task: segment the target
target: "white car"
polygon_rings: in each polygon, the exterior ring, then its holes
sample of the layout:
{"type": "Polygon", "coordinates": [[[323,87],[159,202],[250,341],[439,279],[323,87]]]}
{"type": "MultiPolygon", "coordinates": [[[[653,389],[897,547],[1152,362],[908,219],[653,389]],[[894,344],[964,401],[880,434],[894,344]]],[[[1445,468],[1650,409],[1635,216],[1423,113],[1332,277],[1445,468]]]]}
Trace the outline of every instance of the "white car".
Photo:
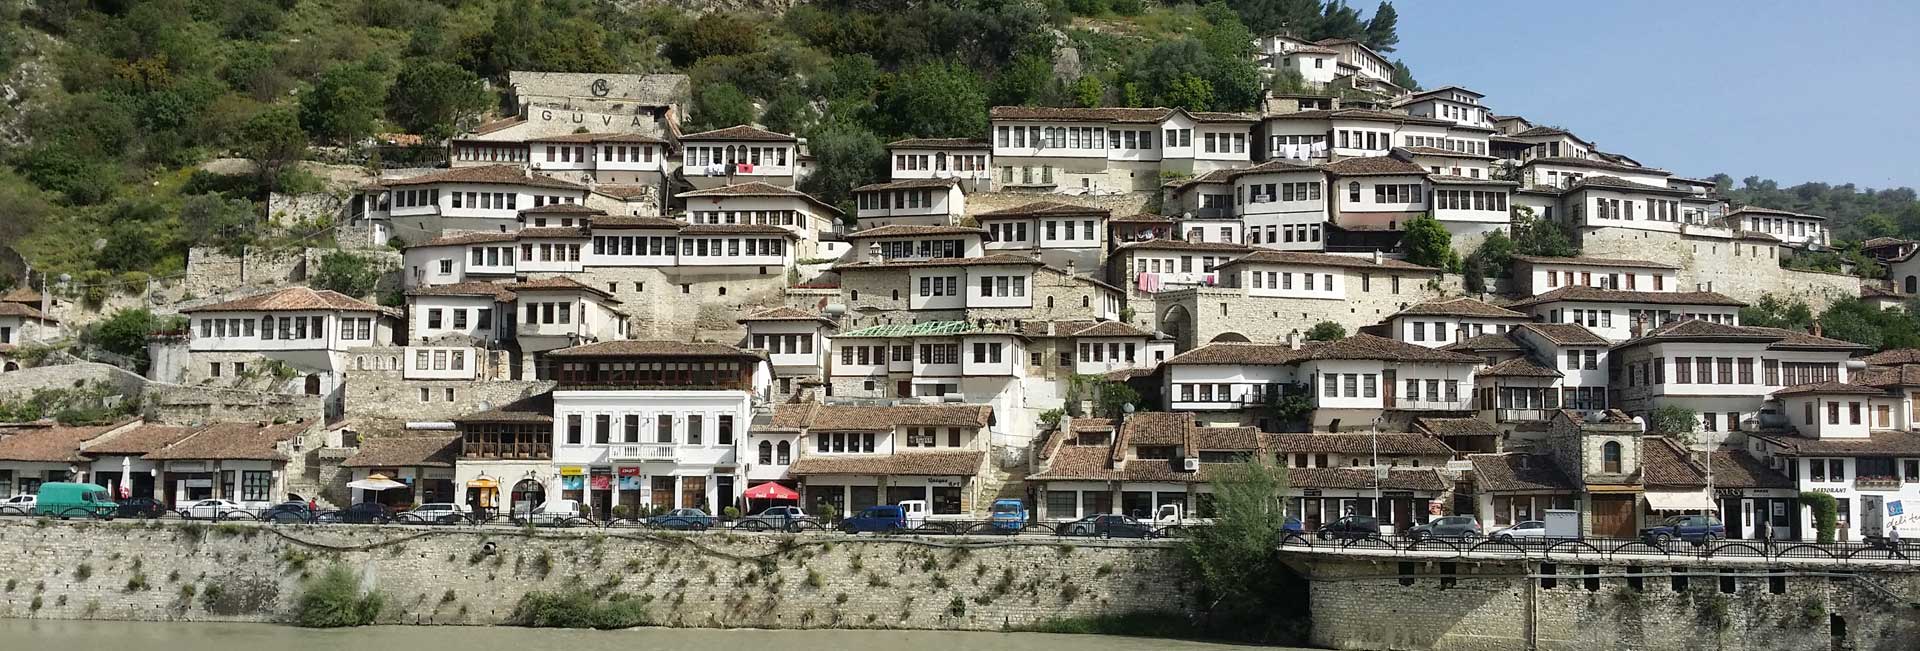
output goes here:
{"type": "Polygon", "coordinates": [[[18,515],[31,514],[36,503],[37,495],[19,495],[7,499],[0,503],[0,515],[18,515]]]}
{"type": "Polygon", "coordinates": [[[185,517],[193,519],[225,519],[238,517],[236,512],[250,516],[251,512],[238,502],[225,499],[206,499],[196,501],[187,506],[185,510],[185,517]]]}
{"type": "Polygon", "coordinates": [[[1543,540],[1546,536],[1546,530],[1544,521],[1532,520],[1517,523],[1511,526],[1494,531],[1488,538],[1503,542],[1518,542],[1543,540]]]}
{"type": "Polygon", "coordinates": [[[456,503],[426,503],[411,510],[394,515],[394,521],[412,524],[449,524],[458,523],[465,520],[468,515],[467,510],[464,505],[456,503]]]}
{"type": "Polygon", "coordinates": [[[567,525],[569,520],[581,517],[581,510],[578,502],[574,500],[559,499],[546,502],[532,509],[530,513],[514,518],[517,524],[546,525],[567,525]]]}

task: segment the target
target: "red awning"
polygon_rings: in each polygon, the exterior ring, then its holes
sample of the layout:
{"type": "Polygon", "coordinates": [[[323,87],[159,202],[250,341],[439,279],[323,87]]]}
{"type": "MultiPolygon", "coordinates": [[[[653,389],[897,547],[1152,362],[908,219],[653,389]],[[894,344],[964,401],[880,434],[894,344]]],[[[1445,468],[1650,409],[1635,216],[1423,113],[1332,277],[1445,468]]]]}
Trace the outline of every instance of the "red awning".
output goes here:
{"type": "Polygon", "coordinates": [[[767,482],[750,488],[745,492],[744,497],[751,499],[770,499],[791,500],[798,499],[798,492],[774,482],[767,482]]]}

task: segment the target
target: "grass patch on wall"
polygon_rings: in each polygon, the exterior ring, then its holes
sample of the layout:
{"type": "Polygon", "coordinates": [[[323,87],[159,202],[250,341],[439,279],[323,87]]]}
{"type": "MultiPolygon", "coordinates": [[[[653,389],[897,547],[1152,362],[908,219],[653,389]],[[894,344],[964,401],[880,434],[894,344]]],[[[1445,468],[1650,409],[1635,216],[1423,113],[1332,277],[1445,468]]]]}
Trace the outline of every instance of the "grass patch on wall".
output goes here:
{"type": "Polygon", "coordinates": [[[360,581],[348,568],[336,565],[329,568],[319,576],[306,582],[296,601],[293,613],[293,623],[301,627],[316,628],[336,628],[368,625],[376,620],[385,604],[384,597],[377,592],[362,592],[360,581]]]}
{"type": "Polygon", "coordinates": [[[1142,637],[1195,639],[1211,637],[1190,623],[1186,616],[1178,613],[1143,611],[1125,613],[1107,614],[1083,617],[1056,617],[1013,629],[1019,632],[1102,635],[1112,635],[1142,637]]]}
{"type": "Polygon", "coordinates": [[[540,628],[586,628],[606,630],[628,628],[653,624],[648,615],[648,599],[632,597],[625,593],[617,593],[603,601],[592,595],[581,593],[563,593],[529,592],[520,599],[508,619],[508,623],[516,626],[540,628]]]}

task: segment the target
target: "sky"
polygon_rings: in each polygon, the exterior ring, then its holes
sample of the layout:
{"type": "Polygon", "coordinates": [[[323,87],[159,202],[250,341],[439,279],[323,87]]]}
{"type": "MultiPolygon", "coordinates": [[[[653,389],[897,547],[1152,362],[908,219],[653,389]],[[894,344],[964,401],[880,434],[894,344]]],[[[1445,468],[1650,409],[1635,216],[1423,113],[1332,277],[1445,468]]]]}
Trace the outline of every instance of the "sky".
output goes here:
{"type": "MultiPolygon", "coordinates": [[[[1520,115],[1535,123],[1565,127],[1597,145],[1682,176],[1703,177],[1723,171],[1739,181],[1749,175],[1774,179],[1784,187],[1804,182],[1853,183],[1864,188],[1920,187],[1920,128],[1913,120],[1920,108],[1920,1],[1608,0],[1593,2],[1486,0],[1398,0],[1400,46],[1387,56],[1405,59],[1423,88],[1460,85],[1488,95],[1482,101],[1498,115],[1520,115]]],[[[1350,0],[1350,4],[1371,14],[1374,0],[1350,0]]]]}

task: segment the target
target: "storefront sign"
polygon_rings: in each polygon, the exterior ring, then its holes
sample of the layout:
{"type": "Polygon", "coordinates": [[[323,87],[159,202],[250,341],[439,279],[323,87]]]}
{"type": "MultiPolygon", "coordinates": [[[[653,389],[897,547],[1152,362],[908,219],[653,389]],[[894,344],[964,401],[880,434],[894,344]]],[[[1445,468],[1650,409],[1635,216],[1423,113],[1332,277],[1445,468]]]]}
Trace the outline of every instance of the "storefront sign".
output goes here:
{"type": "Polygon", "coordinates": [[[564,466],[560,468],[559,474],[564,477],[569,476],[580,476],[586,474],[585,468],[576,466],[564,466]]]}
{"type": "Polygon", "coordinates": [[[1385,490],[1381,493],[1383,497],[1413,497],[1413,491],[1407,490],[1385,490]]]}
{"type": "Polygon", "coordinates": [[[1809,489],[1810,492],[1814,492],[1832,494],[1846,494],[1850,492],[1850,489],[1846,488],[1817,487],[1809,489]]]}
{"type": "Polygon", "coordinates": [[[651,126],[642,121],[642,116],[637,115],[627,116],[594,113],[561,111],[557,113],[552,110],[543,109],[538,114],[541,122],[556,122],[585,125],[597,122],[601,127],[610,127],[617,122],[627,122],[629,126],[636,128],[643,128],[651,126]]]}
{"type": "Polygon", "coordinates": [[[617,469],[618,476],[623,477],[637,477],[641,475],[640,468],[636,467],[622,467],[617,469]]]}
{"type": "Polygon", "coordinates": [[[564,490],[581,490],[585,482],[585,477],[577,474],[576,475],[564,476],[561,477],[561,488],[564,490]]]}
{"type": "Polygon", "coordinates": [[[601,474],[598,473],[591,475],[589,483],[593,491],[607,491],[612,489],[612,476],[608,474],[601,474]]]}
{"type": "Polygon", "coordinates": [[[927,482],[928,486],[955,487],[960,485],[960,481],[956,478],[950,477],[928,477],[927,482]]]}
{"type": "Polygon", "coordinates": [[[1318,497],[1322,495],[1322,491],[1319,489],[1303,489],[1302,494],[1307,497],[1318,497]]]}

